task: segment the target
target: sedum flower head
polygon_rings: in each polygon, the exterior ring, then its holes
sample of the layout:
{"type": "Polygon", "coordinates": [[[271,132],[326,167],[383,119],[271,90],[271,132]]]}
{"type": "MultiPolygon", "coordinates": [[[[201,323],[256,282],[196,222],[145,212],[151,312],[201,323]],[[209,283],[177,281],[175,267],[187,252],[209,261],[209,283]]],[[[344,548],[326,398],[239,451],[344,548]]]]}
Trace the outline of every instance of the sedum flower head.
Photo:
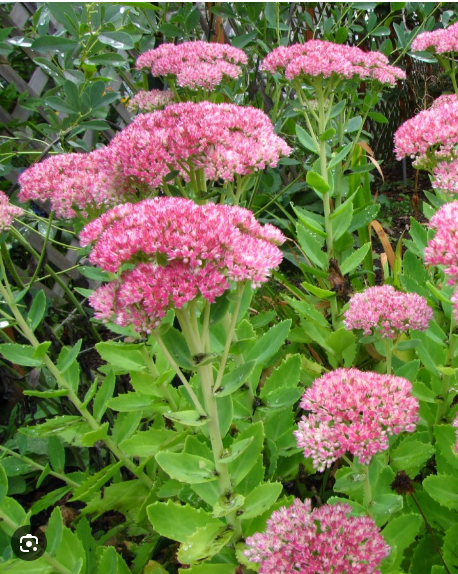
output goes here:
{"type": "Polygon", "coordinates": [[[21,201],[50,199],[52,207],[58,217],[69,219],[74,218],[79,211],[85,218],[88,214],[88,210],[98,210],[104,206],[111,206],[122,201],[129,189],[124,186],[116,174],[113,161],[109,157],[107,152],[108,147],[88,153],[75,153],[54,155],[39,163],[34,164],[23,172],[19,178],[20,190],[18,197],[21,201]]]}
{"type": "Polygon", "coordinates": [[[383,285],[369,288],[360,293],[355,294],[350,301],[349,307],[345,314],[344,324],[347,330],[362,328],[364,335],[378,334],[383,338],[396,338],[400,332],[406,332],[410,329],[423,331],[427,329],[433,315],[432,309],[428,305],[425,299],[416,293],[404,293],[396,290],[390,285],[383,285]]]}
{"type": "Polygon", "coordinates": [[[327,505],[311,510],[310,500],[301,501],[296,499],[290,507],[283,507],[273,513],[267,523],[266,532],[254,534],[245,541],[249,549],[244,552],[249,560],[260,564],[259,574],[379,574],[378,566],[390,551],[374,521],[368,517],[354,517],[350,515],[351,507],[345,504],[327,505]]]}
{"type": "Polygon", "coordinates": [[[400,377],[360,371],[353,368],[332,371],[315,380],[312,386],[304,392],[300,406],[309,413],[303,416],[298,425],[298,430],[294,432],[299,447],[303,448],[305,457],[311,457],[315,468],[322,471],[347,452],[357,457],[362,464],[368,464],[374,455],[388,449],[388,435],[398,434],[403,431],[414,432],[418,419],[418,400],[411,395],[412,385],[408,380],[400,377]]]}
{"type": "Polygon", "coordinates": [[[454,201],[443,205],[430,220],[429,226],[436,230],[434,238],[428,242],[428,245],[425,250],[425,263],[433,265],[441,265],[445,267],[444,271],[449,277],[448,284],[458,284],[458,202],[454,201]]]}
{"type": "Polygon", "coordinates": [[[357,78],[361,80],[374,80],[384,84],[394,86],[397,80],[405,78],[405,73],[399,68],[389,65],[388,60],[383,54],[376,52],[364,52],[360,48],[319,40],[311,40],[303,44],[295,44],[287,47],[281,46],[273,50],[263,61],[262,69],[274,73],[279,72],[284,75],[289,81],[299,77],[303,78],[307,76],[338,77],[345,79],[357,78]]]}
{"type": "Polygon", "coordinates": [[[434,101],[430,108],[421,112],[401,125],[395,133],[394,137],[396,158],[399,160],[407,156],[414,158],[418,156],[416,162],[418,166],[429,162],[426,153],[430,155],[439,152],[440,156],[446,157],[452,153],[455,145],[458,141],[458,100],[455,95],[444,95],[434,101]]]}
{"type": "Polygon", "coordinates": [[[86,226],[80,236],[82,245],[95,244],[89,257],[91,262],[112,273],[120,272],[119,278],[97,290],[89,300],[96,311],[96,316],[105,322],[113,319],[120,325],[133,324],[139,332],[149,332],[159,324],[169,308],[179,308],[199,295],[212,302],[230,287],[229,282],[249,281],[255,286],[267,281],[271,270],[281,262],[282,254],[278,246],[286,240],[282,233],[270,224],[260,225],[249,210],[239,207],[210,203],[199,206],[189,199],[159,197],[134,204],[127,203],[114,208],[86,226]],[[120,267],[126,264],[132,268],[122,271],[120,267]]]}
{"type": "Polygon", "coordinates": [[[10,204],[8,196],[4,192],[0,191],[0,233],[9,228],[13,221],[14,217],[20,217],[23,213],[23,209],[17,206],[10,204]]]}
{"type": "Polygon", "coordinates": [[[432,187],[450,195],[454,195],[458,194],[458,158],[450,158],[448,161],[442,161],[438,163],[433,170],[432,187]]]}
{"type": "Polygon", "coordinates": [[[201,88],[212,90],[224,80],[237,78],[242,72],[240,64],[247,64],[247,55],[241,50],[230,45],[197,41],[178,44],[166,43],[139,56],[136,63],[137,69],[150,68],[153,76],[161,76],[175,78],[177,85],[195,90],[201,88]]]}
{"type": "Polygon", "coordinates": [[[418,35],[412,43],[412,51],[425,51],[429,50],[440,54],[450,52],[454,52],[458,50],[458,23],[456,23],[444,29],[440,29],[430,32],[429,30],[418,35]]]}
{"type": "Polygon", "coordinates": [[[189,179],[189,162],[192,162],[194,169],[203,169],[207,179],[231,181],[238,175],[245,175],[263,169],[268,166],[275,167],[281,155],[288,155],[292,151],[283,140],[276,135],[271,121],[263,111],[250,107],[243,107],[231,104],[215,104],[208,102],[186,102],[167,106],[164,110],[148,114],[141,114],[125,129],[112,140],[109,147],[119,163],[120,172],[135,181],[153,188],[161,184],[163,178],[172,170],[178,170],[185,179],[189,179]]]}
{"type": "Polygon", "coordinates": [[[171,90],[153,90],[149,91],[140,91],[130,99],[127,105],[127,109],[131,112],[136,113],[149,113],[173,103],[175,96],[174,92],[171,90]]]}

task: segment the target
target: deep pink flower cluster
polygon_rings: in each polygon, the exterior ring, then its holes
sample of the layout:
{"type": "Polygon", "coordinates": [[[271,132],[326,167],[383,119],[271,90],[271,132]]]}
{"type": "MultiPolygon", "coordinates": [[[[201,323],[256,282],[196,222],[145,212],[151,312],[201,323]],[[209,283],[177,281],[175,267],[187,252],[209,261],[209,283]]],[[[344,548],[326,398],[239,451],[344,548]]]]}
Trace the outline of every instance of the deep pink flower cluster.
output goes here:
{"type": "Polygon", "coordinates": [[[406,156],[413,158],[420,156],[417,160],[418,165],[429,162],[426,153],[430,155],[439,152],[441,157],[446,157],[452,153],[458,141],[458,100],[455,95],[445,95],[437,99],[430,108],[421,112],[401,125],[395,133],[394,137],[396,158],[399,160],[406,156]]]}
{"type": "Polygon", "coordinates": [[[248,60],[246,54],[241,50],[230,45],[197,41],[178,44],[166,43],[139,56],[136,63],[137,70],[150,66],[153,76],[175,77],[177,85],[193,89],[203,88],[212,90],[224,80],[237,78],[241,73],[240,64],[246,64],[248,60]]]}
{"type": "Polygon", "coordinates": [[[286,239],[279,230],[270,224],[260,225],[249,210],[240,207],[210,203],[199,206],[189,199],[158,197],[135,204],[125,203],[114,208],[86,226],[79,237],[83,246],[93,243],[94,247],[89,257],[91,262],[110,272],[118,272],[123,264],[130,263],[134,268],[122,272],[118,279],[98,289],[90,298],[91,305],[97,310],[96,316],[105,321],[112,320],[121,325],[133,324],[139,332],[149,332],[158,325],[170,307],[180,308],[200,294],[211,302],[229,288],[229,281],[248,281],[257,286],[267,280],[271,270],[281,262],[282,254],[278,246],[286,239]]]}
{"type": "Polygon", "coordinates": [[[369,372],[363,372],[353,368],[332,371],[315,380],[312,386],[305,391],[300,404],[301,408],[311,412],[302,418],[298,425],[298,430],[294,432],[299,447],[304,449],[305,457],[311,457],[315,468],[322,471],[341,456],[348,452],[357,457],[362,464],[368,464],[374,455],[388,449],[388,435],[398,434],[403,431],[413,432],[418,421],[418,400],[411,395],[412,385],[408,380],[400,377],[369,372]]]}
{"type": "Polygon", "coordinates": [[[433,265],[443,265],[445,274],[449,276],[448,283],[452,285],[458,285],[458,202],[454,201],[443,205],[430,220],[429,226],[436,230],[434,238],[430,240],[425,250],[425,263],[433,265]]]}
{"type": "Polygon", "coordinates": [[[20,191],[18,195],[19,200],[24,202],[30,199],[43,201],[50,198],[52,208],[60,218],[72,218],[76,216],[78,210],[86,218],[87,211],[92,209],[97,210],[103,205],[112,206],[128,198],[135,190],[127,188],[116,173],[114,163],[108,152],[108,147],[88,153],[82,153],[60,154],[52,156],[39,163],[34,164],[23,172],[19,177],[20,191]]]}
{"type": "Polygon", "coordinates": [[[267,523],[266,531],[247,538],[246,543],[249,549],[244,552],[249,561],[260,563],[259,574],[379,574],[378,565],[391,551],[371,517],[351,517],[351,508],[348,504],[325,505],[312,510],[309,498],[303,502],[296,499],[290,507],[283,507],[273,513],[267,523]]]}
{"type": "Polygon", "coordinates": [[[127,107],[128,110],[135,113],[147,113],[152,112],[158,109],[161,109],[170,104],[175,100],[175,93],[171,90],[153,90],[149,91],[140,91],[129,100],[127,107]]]}
{"type": "Polygon", "coordinates": [[[433,315],[432,309],[428,305],[425,299],[416,293],[403,293],[396,290],[390,285],[383,285],[368,288],[362,292],[356,294],[351,298],[349,307],[345,314],[344,324],[347,330],[356,329],[362,329],[365,335],[379,334],[382,338],[396,338],[400,332],[406,332],[410,329],[422,331],[427,329],[433,315]]]}
{"type": "Polygon", "coordinates": [[[164,110],[149,114],[141,114],[124,130],[113,139],[110,146],[119,163],[119,169],[123,175],[154,188],[162,183],[162,178],[172,170],[179,170],[185,179],[189,179],[189,162],[193,163],[195,169],[203,169],[207,178],[211,180],[222,179],[226,181],[233,180],[236,175],[245,175],[269,166],[275,167],[281,155],[289,155],[291,150],[284,141],[275,134],[272,123],[266,114],[259,109],[228,104],[198,103],[186,102],[167,106],[164,110]]]}
{"type": "Polygon", "coordinates": [[[394,86],[398,79],[405,79],[405,72],[399,68],[389,65],[388,60],[383,54],[376,52],[364,52],[360,48],[319,40],[311,40],[303,44],[295,44],[287,47],[281,46],[273,50],[263,61],[262,69],[274,73],[279,72],[285,75],[288,80],[292,80],[298,77],[317,76],[329,77],[336,76],[347,79],[357,78],[364,81],[374,80],[384,84],[394,86]]]}
{"type": "Polygon", "coordinates": [[[439,54],[458,51],[458,23],[456,23],[444,29],[440,29],[430,32],[429,30],[418,35],[412,43],[412,51],[425,51],[429,49],[439,54]]]}
{"type": "Polygon", "coordinates": [[[9,227],[12,223],[14,217],[20,217],[23,213],[23,209],[17,206],[10,204],[8,196],[4,192],[0,191],[0,232],[2,232],[9,227]]]}

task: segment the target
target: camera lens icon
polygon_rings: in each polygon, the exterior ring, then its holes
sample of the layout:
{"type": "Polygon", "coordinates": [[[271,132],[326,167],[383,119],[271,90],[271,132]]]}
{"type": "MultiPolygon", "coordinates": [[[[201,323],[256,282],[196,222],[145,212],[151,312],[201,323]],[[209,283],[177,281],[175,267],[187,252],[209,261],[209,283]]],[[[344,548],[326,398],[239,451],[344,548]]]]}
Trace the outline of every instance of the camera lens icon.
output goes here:
{"type": "Polygon", "coordinates": [[[11,541],[11,547],[15,556],[20,559],[26,561],[32,561],[41,557],[46,550],[47,542],[44,532],[38,529],[32,534],[30,525],[25,525],[17,530],[13,535],[11,541]]]}
{"type": "Polygon", "coordinates": [[[27,552],[34,551],[34,552],[38,550],[38,538],[35,536],[28,534],[27,535],[20,537],[20,546],[21,552],[27,552]]]}

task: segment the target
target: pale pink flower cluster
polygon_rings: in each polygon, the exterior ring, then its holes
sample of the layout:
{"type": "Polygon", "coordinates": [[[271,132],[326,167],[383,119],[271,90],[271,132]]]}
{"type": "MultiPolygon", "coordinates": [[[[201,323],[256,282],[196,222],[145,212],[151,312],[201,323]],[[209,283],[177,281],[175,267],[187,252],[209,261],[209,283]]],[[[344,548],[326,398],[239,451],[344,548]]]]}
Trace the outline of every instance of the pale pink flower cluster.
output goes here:
{"type": "Polygon", "coordinates": [[[395,133],[394,137],[396,158],[399,160],[406,156],[414,158],[418,155],[417,165],[427,164],[432,160],[434,166],[436,154],[443,158],[452,154],[455,146],[458,142],[458,100],[455,95],[445,95],[437,99],[430,108],[421,112],[401,125],[395,133]]]}
{"type": "Polygon", "coordinates": [[[443,265],[445,274],[449,276],[448,284],[453,285],[458,285],[458,202],[454,201],[443,205],[430,220],[429,226],[436,230],[434,238],[428,242],[428,245],[425,250],[425,263],[433,265],[443,265]]]}
{"type": "Polygon", "coordinates": [[[158,109],[161,109],[174,102],[175,96],[173,90],[152,90],[150,91],[140,91],[130,99],[127,105],[127,109],[131,112],[136,113],[147,113],[152,112],[158,109]]]}
{"type": "Polygon", "coordinates": [[[10,204],[8,196],[2,191],[0,191],[0,233],[9,228],[13,221],[14,217],[20,217],[23,213],[23,209],[17,206],[10,204]]]}
{"type": "Polygon", "coordinates": [[[203,169],[207,179],[213,180],[222,179],[226,181],[233,180],[236,175],[244,175],[263,169],[268,166],[275,167],[281,155],[289,155],[291,150],[284,141],[275,134],[272,123],[264,111],[251,107],[243,107],[231,104],[215,104],[208,102],[186,102],[167,106],[164,110],[139,115],[130,125],[116,136],[110,144],[123,176],[131,178],[134,182],[154,188],[162,183],[162,178],[172,170],[178,170],[185,179],[189,179],[190,161],[195,169],[203,169]]]}
{"type": "Polygon", "coordinates": [[[34,164],[24,171],[19,177],[20,191],[18,195],[19,200],[23,202],[31,199],[43,201],[50,199],[52,208],[58,217],[71,219],[76,216],[78,211],[85,218],[90,210],[98,210],[103,206],[111,206],[131,197],[135,190],[127,188],[116,174],[114,161],[108,152],[108,147],[88,153],[81,153],[60,154],[52,156],[39,163],[34,164]]]}
{"type": "Polygon", "coordinates": [[[239,64],[246,64],[248,60],[246,54],[241,50],[230,45],[197,41],[178,44],[166,43],[139,56],[136,62],[137,70],[150,66],[153,76],[174,77],[179,86],[193,89],[204,88],[211,91],[224,80],[237,78],[242,72],[239,64]]]}
{"type": "Polygon", "coordinates": [[[368,288],[352,296],[348,309],[345,313],[344,324],[347,330],[356,329],[362,329],[365,336],[377,334],[383,338],[396,338],[400,332],[406,332],[410,329],[422,331],[427,329],[433,315],[432,309],[428,305],[425,299],[416,293],[404,293],[396,290],[390,285],[383,285],[368,288]]]}
{"type": "Polygon", "coordinates": [[[83,246],[93,243],[94,247],[89,257],[90,261],[105,270],[115,273],[126,263],[134,268],[121,272],[119,278],[95,291],[90,300],[98,318],[105,321],[113,320],[120,325],[133,324],[137,331],[149,333],[159,323],[170,307],[180,308],[200,294],[212,303],[230,287],[229,282],[250,281],[255,287],[267,281],[271,270],[281,262],[282,254],[278,246],[286,240],[283,234],[271,224],[260,225],[249,210],[240,207],[211,203],[200,205],[183,198],[158,197],[133,204],[127,203],[114,208],[86,226],[79,237],[83,246]]]}
{"type": "Polygon", "coordinates": [[[310,412],[298,423],[298,430],[294,431],[298,446],[304,450],[304,456],[312,458],[314,468],[322,471],[347,452],[357,457],[362,464],[368,464],[374,455],[388,449],[388,435],[398,434],[403,431],[413,432],[418,421],[418,400],[411,395],[412,385],[407,379],[395,376],[361,371],[353,369],[339,369],[325,374],[314,381],[312,387],[306,389],[300,404],[301,408],[310,412]]]}
{"type": "Polygon", "coordinates": [[[248,547],[244,554],[250,561],[259,563],[259,574],[379,574],[378,564],[389,554],[390,550],[374,521],[369,517],[351,517],[351,508],[348,504],[325,505],[312,510],[310,500],[301,501],[296,499],[290,507],[283,507],[273,513],[267,523],[265,532],[255,534],[245,540],[248,547]]]}
{"type": "Polygon", "coordinates": [[[303,44],[294,44],[288,47],[280,46],[267,55],[262,64],[262,69],[272,73],[281,72],[289,81],[299,77],[320,76],[327,78],[333,76],[349,79],[355,78],[366,81],[373,80],[389,85],[394,86],[399,79],[405,79],[405,72],[399,68],[389,65],[388,59],[383,54],[376,52],[365,52],[359,48],[320,40],[311,40],[303,44]]]}
{"type": "Polygon", "coordinates": [[[433,172],[432,187],[448,194],[453,195],[458,194],[458,158],[454,158],[447,161],[441,161],[434,167],[433,172]]]}
{"type": "Polygon", "coordinates": [[[412,43],[412,51],[424,51],[431,49],[439,54],[458,51],[458,23],[455,23],[447,28],[424,32],[418,35],[412,43]]]}

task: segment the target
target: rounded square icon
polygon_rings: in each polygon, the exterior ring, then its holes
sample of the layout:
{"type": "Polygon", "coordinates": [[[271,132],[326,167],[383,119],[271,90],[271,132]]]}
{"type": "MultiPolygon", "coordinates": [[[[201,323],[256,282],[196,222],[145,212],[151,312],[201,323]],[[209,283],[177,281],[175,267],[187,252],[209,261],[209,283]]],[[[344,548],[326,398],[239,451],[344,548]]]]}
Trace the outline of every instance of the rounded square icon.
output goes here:
{"type": "Polygon", "coordinates": [[[14,555],[18,558],[25,561],[32,561],[41,557],[44,553],[46,549],[47,543],[45,535],[40,529],[34,534],[31,533],[31,525],[25,525],[14,532],[11,541],[11,545],[14,555]]]}

